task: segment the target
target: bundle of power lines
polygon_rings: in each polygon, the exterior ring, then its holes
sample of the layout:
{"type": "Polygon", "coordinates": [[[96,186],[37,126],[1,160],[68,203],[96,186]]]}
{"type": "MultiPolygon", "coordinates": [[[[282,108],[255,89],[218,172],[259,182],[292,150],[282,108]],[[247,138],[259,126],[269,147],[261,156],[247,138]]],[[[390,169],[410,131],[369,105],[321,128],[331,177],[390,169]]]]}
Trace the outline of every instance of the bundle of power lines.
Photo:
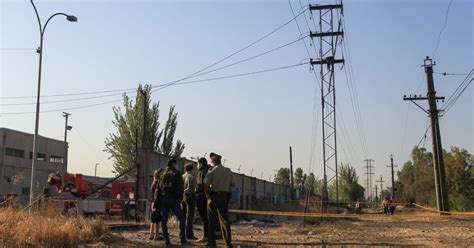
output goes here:
{"type": "MultiPolygon", "coordinates": [[[[297,39],[266,51],[229,64],[214,68],[217,65],[225,61],[246,50],[269,37],[279,31],[305,13],[309,8],[304,8],[292,18],[275,29],[240,49],[195,72],[177,80],[165,83],[152,85],[152,89],[151,93],[164,89],[171,86],[207,82],[252,75],[287,69],[309,64],[309,58],[302,60],[298,63],[284,66],[265,69],[229,75],[224,76],[200,79],[195,78],[228,68],[266,55],[274,52],[304,40],[309,35],[301,36],[297,39]]],[[[119,89],[98,91],[47,95],[42,95],[41,98],[67,98],[73,96],[89,96],[85,97],[75,98],[56,100],[42,101],[41,104],[47,104],[72,102],[88,100],[118,96],[122,96],[123,94],[135,92],[137,88],[126,88],[124,89],[119,89]]],[[[37,104],[34,102],[23,102],[5,103],[4,101],[23,99],[32,99],[37,96],[8,96],[6,97],[0,97],[0,107],[15,106],[25,106],[37,104]]],[[[114,100],[92,104],[66,108],[42,110],[41,113],[50,112],[59,112],[69,110],[86,108],[124,101],[120,98],[114,100]]],[[[3,112],[0,116],[26,114],[32,114],[36,112],[3,112]]]]}

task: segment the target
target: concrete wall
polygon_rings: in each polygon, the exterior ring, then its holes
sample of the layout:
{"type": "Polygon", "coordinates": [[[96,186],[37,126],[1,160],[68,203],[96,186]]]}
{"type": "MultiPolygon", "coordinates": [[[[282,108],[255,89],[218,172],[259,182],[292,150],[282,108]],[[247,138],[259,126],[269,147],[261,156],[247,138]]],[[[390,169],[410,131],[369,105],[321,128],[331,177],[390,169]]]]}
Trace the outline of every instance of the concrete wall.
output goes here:
{"type": "MultiPolygon", "coordinates": [[[[237,202],[230,205],[230,208],[243,209],[258,209],[259,205],[266,204],[266,207],[279,206],[288,203],[290,195],[290,187],[285,186],[237,173],[234,172],[234,178],[236,185],[240,190],[240,195],[237,202]]],[[[153,171],[159,168],[166,168],[166,164],[171,157],[152,152],[148,152],[148,162],[144,169],[147,175],[142,177],[147,179],[143,183],[143,187],[147,186],[147,199],[151,202],[152,196],[150,188],[153,178],[153,171]]],[[[177,159],[178,163],[177,169],[183,172],[184,165],[188,163],[193,163],[195,167],[192,173],[196,174],[197,163],[194,161],[188,160],[184,158],[177,159]]],[[[143,154],[140,158],[141,164],[145,164],[145,159],[143,154]]]]}
{"type": "MultiPolygon", "coordinates": [[[[33,140],[33,134],[26,133],[6,128],[0,128],[0,197],[10,194],[18,195],[24,203],[29,197],[31,174],[31,164],[30,153],[32,152],[33,140]],[[7,155],[7,148],[12,148],[23,151],[23,157],[18,157],[7,155]]],[[[64,142],[46,137],[39,136],[37,143],[37,152],[46,154],[46,161],[36,161],[35,178],[35,183],[34,192],[42,194],[44,189],[49,190],[49,193],[55,194],[55,190],[47,184],[47,178],[50,173],[58,171],[63,174],[65,167],[63,163],[56,163],[50,162],[51,155],[64,158],[64,142]]]]}

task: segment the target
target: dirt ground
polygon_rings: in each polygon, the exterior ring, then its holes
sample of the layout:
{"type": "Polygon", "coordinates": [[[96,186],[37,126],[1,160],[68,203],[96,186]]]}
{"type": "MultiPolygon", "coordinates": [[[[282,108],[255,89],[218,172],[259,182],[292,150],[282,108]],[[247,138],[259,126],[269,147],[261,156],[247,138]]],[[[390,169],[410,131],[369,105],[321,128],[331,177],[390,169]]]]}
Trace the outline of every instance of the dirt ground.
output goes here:
{"type": "MultiPolygon", "coordinates": [[[[271,223],[258,222],[254,224],[233,223],[232,230],[234,247],[244,247],[263,246],[268,247],[277,246],[288,247],[311,246],[328,246],[341,247],[364,246],[405,246],[446,247],[474,247],[474,217],[441,217],[435,214],[421,213],[401,213],[393,216],[373,215],[358,215],[354,218],[343,218],[320,220],[309,220],[305,225],[301,219],[288,220],[271,223]]],[[[110,240],[104,242],[113,247],[157,247],[164,246],[164,241],[147,241],[148,234],[146,229],[113,232],[110,240]]],[[[178,232],[176,223],[170,223],[171,242],[175,245],[179,244],[178,232]]],[[[201,225],[195,225],[195,235],[199,237],[202,233],[201,225]]],[[[198,244],[191,243],[185,247],[198,247],[198,244]]],[[[218,245],[223,245],[223,241],[218,241],[218,245]]]]}

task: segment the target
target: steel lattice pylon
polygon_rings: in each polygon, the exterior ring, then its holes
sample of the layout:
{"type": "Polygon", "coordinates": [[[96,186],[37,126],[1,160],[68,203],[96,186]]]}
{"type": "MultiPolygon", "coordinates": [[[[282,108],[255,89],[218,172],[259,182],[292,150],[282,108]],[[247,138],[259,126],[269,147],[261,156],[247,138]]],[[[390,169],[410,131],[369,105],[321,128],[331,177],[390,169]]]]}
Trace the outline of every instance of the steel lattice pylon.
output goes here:
{"type": "Polygon", "coordinates": [[[342,38],[343,33],[342,29],[341,20],[337,14],[339,10],[342,15],[342,4],[335,4],[333,5],[310,5],[309,10],[319,12],[319,30],[316,32],[311,32],[310,36],[319,40],[319,58],[315,60],[311,59],[311,65],[320,65],[320,71],[322,114],[323,155],[323,170],[324,174],[323,181],[323,186],[321,212],[327,212],[327,208],[329,199],[328,192],[328,183],[335,179],[336,193],[336,207],[339,200],[338,189],[337,147],[336,124],[336,104],[335,83],[334,64],[344,63],[344,59],[336,59],[336,47],[338,43],[342,38]],[[336,24],[338,29],[333,29],[336,24]]]}

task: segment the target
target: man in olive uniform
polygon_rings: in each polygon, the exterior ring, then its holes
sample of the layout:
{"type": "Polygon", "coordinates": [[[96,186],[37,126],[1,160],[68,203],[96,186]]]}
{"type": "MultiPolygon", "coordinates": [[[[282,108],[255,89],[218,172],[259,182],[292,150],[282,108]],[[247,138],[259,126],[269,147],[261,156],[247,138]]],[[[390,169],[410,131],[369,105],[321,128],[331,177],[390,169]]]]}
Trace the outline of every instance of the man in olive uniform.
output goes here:
{"type": "Polygon", "coordinates": [[[190,174],[193,169],[194,165],[190,163],[185,165],[185,174],[183,174],[184,188],[184,199],[182,203],[184,215],[186,219],[186,239],[198,239],[194,236],[193,229],[193,225],[196,201],[195,191],[196,183],[194,175],[190,174]]]}
{"type": "Polygon", "coordinates": [[[209,167],[207,159],[202,157],[198,162],[198,171],[196,177],[196,192],[195,190],[196,198],[196,203],[197,207],[203,226],[203,237],[196,242],[207,242],[208,236],[208,226],[207,203],[207,199],[204,188],[204,180],[208,172],[209,167]]]}
{"type": "Polygon", "coordinates": [[[180,231],[179,236],[180,236],[181,244],[186,244],[187,242],[185,235],[185,221],[184,217],[183,212],[180,205],[182,201],[183,197],[183,180],[181,172],[177,171],[175,167],[177,161],[174,159],[170,159],[168,162],[167,167],[160,177],[160,181],[158,184],[158,188],[161,199],[162,221],[161,223],[163,235],[166,245],[170,245],[170,241],[167,224],[168,220],[169,211],[171,210],[179,220],[179,227],[180,231]]]}
{"type": "Polygon", "coordinates": [[[232,171],[228,168],[224,167],[221,162],[221,156],[212,152],[210,155],[211,163],[213,167],[207,174],[204,181],[205,191],[208,196],[208,221],[209,219],[208,241],[207,246],[216,246],[215,227],[214,220],[219,219],[222,234],[227,246],[232,248],[231,237],[231,232],[230,223],[228,215],[229,190],[236,185],[235,184],[232,171]]]}

